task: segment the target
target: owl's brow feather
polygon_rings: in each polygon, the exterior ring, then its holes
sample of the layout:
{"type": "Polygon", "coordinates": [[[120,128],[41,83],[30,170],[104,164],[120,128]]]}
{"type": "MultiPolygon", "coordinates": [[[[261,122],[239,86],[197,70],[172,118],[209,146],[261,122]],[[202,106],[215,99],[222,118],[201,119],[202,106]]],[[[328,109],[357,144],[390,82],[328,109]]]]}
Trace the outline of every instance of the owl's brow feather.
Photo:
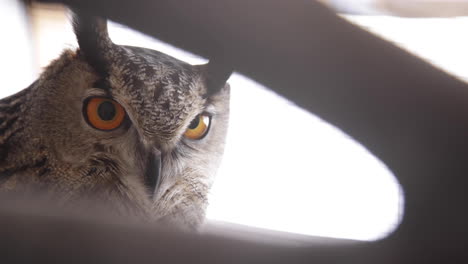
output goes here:
{"type": "Polygon", "coordinates": [[[111,92],[112,88],[112,87],[107,79],[107,78],[102,77],[97,80],[97,81],[93,83],[93,88],[95,88],[103,91],[106,96],[110,98],[112,98],[113,97],[111,92]]]}

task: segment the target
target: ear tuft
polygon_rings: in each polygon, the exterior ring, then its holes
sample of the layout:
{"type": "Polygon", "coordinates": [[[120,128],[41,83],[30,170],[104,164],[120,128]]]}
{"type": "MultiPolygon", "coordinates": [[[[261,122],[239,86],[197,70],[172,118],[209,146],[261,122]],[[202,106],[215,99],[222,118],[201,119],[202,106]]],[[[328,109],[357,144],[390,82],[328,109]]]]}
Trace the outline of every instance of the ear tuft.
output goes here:
{"type": "Polygon", "coordinates": [[[224,87],[227,81],[231,75],[233,71],[232,67],[231,67],[223,61],[215,59],[211,59],[207,64],[203,65],[208,91],[208,94],[215,94],[224,87]]]}
{"type": "Polygon", "coordinates": [[[114,45],[109,37],[107,27],[107,21],[104,19],[92,16],[79,10],[73,9],[73,27],[79,46],[79,52],[84,55],[85,58],[92,67],[101,75],[106,75],[108,71],[107,70],[109,66],[110,54],[114,45]]]}

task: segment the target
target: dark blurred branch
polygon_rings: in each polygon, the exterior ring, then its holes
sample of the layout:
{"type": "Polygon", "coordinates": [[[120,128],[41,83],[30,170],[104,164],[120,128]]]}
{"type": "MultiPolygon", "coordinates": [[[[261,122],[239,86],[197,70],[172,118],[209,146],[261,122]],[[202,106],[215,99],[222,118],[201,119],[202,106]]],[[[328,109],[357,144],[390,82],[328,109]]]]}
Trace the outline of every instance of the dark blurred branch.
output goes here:
{"type": "Polygon", "coordinates": [[[340,240],[326,239],[316,239],[314,243],[319,251],[311,252],[305,247],[289,245],[280,241],[275,243],[249,241],[222,237],[222,234],[213,235],[178,232],[174,229],[161,226],[157,227],[141,222],[124,218],[111,217],[102,211],[84,210],[66,211],[49,200],[36,199],[35,201],[17,197],[13,198],[1,194],[0,205],[0,225],[4,228],[0,229],[0,251],[2,263],[120,263],[135,263],[139,264],[152,263],[263,263],[267,264],[282,263],[308,263],[309,256],[314,255],[325,263],[333,263],[337,260],[345,261],[345,256],[333,255],[337,247],[342,248],[343,253],[348,257],[350,249],[358,249],[366,243],[344,241],[334,245],[340,240]]]}

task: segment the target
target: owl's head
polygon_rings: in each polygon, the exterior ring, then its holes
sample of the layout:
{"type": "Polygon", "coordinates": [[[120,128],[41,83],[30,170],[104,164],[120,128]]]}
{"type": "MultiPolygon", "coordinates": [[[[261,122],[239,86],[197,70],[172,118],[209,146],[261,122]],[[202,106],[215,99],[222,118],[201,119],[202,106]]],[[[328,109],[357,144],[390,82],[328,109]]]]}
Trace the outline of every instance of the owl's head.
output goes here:
{"type": "Polygon", "coordinates": [[[23,93],[24,101],[21,133],[12,138],[11,144],[16,144],[16,162],[31,163],[2,184],[11,189],[19,183],[30,182],[61,192],[71,201],[82,196],[89,196],[109,203],[119,211],[149,214],[154,217],[196,225],[202,220],[206,203],[206,195],[221,158],[226,134],[229,108],[229,86],[225,83],[229,74],[212,68],[210,64],[193,66],[162,53],[145,48],[116,45],[109,39],[106,20],[75,14],[74,27],[79,45],[77,52],[66,51],[46,69],[39,79],[23,93]]]}

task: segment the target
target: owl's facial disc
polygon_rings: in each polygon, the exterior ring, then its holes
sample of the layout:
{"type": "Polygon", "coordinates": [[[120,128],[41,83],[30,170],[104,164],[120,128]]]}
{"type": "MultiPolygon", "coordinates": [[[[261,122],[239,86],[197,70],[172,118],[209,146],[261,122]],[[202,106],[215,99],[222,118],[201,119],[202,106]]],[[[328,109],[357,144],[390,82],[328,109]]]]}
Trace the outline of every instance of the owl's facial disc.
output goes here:
{"type": "Polygon", "coordinates": [[[88,151],[79,151],[70,160],[84,159],[85,163],[80,171],[84,171],[87,179],[98,181],[103,190],[97,193],[109,193],[140,208],[151,211],[152,216],[158,218],[167,216],[192,219],[186,223],[193,226],[201,223],[207,200],[206,195],[211,185],[212,179],[219,163],[226,135],[229,110],[229,86],[225,83],[232,70],[226,68],[223,61],[211,61],[205,65],[191,65],[160,52],[148,49],[114,44],[109,37],[105,20],[84,15],[77,12],[74,21],[74,27],[79,45],[78,55],[80,62],[86,62],[86,69],[92,74],[78,86],[87,88],[76,95],[82,98],[82,113],[85,119],[80,121],[83,141],[90,144],[78,144],[74,149],[80,148],[88,151]]]}
{"type": "MultiPolygon", "coordinates": [[[[104,132],[110,132],[118,130],[127,130],[130,126],[127,113],[123,106],[111,98],[100,96],[91,96],[84,100],[83,107],[83,116],[89,126],[97,130],[104,132]],[[127,126],[122,127],[126,122],[127,126]]],[[[145,148],[143,147],[144,150],[140,150],[142,157],[146,157],[146,159],[143,163],[143,182],[149,193],[151,198],[156,191],[160,181],[161,167],[161,152],[157,149],[153,147],[145,148]]]]}

